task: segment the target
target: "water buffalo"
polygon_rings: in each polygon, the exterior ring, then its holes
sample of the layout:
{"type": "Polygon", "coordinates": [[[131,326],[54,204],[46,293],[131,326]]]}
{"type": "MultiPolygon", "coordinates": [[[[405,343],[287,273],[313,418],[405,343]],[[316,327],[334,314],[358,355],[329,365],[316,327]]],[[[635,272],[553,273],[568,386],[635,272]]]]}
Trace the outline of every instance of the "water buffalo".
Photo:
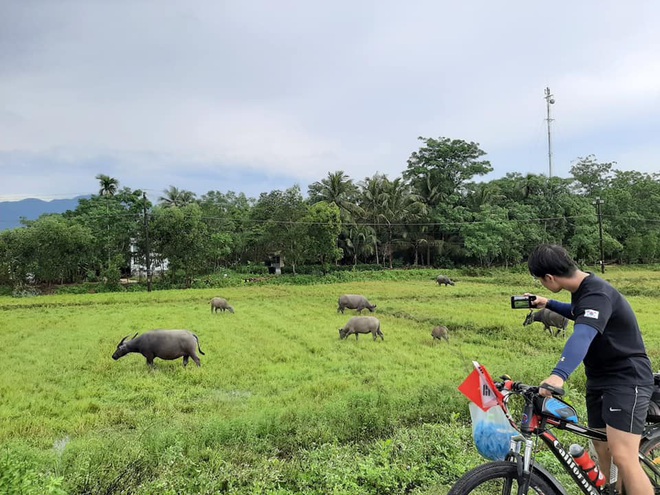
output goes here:
{"type": "Polygon", "coordinates": [[[212,312],[217,312],[218,308],[219,309],[224,312],[226,310],[233,314],[235,309],[230,305],[229,305],[227,300],[223,298],[218,297],[214,297],[211,301],[211,308],[212,312]]]}
{"type": "Polygon", "coordinates": [[[344,327],[339,330],[340,339],[344,339],[354,333],[357,341],[359,333],[365,334],[372,333],[374,341],[375,341],[379,335],[383,341],[384,339],[383,333],[381,332],[379,320],[375,317],[352,317],[344,327]]]}
{"type": "Polygon", "coordinates": [[[454,286],[455,284],[448,276],[442,275],[438,275],[437,279],[436,277],[436,282],[440,285],[444,284],[445,286],[449,285],[454,286]]]}
{"type": "Polygon", "coordinates": [[[553,333],[551,327],[555,327],[556,331],[553,336],[557,337],[561,332],[563,337],[565,334],[565,330],[568,325],[569,320],[561,315],[546,308],[536,311],[530,310],[523,323],[523,327],[529,325],[535,322],[542,322],[545,328],[550,334],[552,337],[553,333]]]}
{"type": "Polygon", "coordinates": [[[346,294],[341,296],[338,300],[338,307],[337,312],[344,313],[344,309],[353,309],[357,310],[361,314],[362,309],[368,309],[371,313],[376,309],[376,305],[371,305],[365,296],[359,295],[350,294],[346,294]]]}
{"type": "Polygon", "coordinates": [[[185,367],[188,363],[189,358],[193,359],[197,366],[201,366],[200,360],[196,353],[198,349],[200,354],[205,355],[199,345],[198,337],[193,333],[187,330],[153,330],[143,334],[136,338],[137,332],[130,340],[126,341],[128,335],[121,340],[112,356],[115,361],[129,353],[141,353],[146,359],[148,365],[152,367],[155,366],[153,362],[156,357],[166,360],[172,360],[183,357],[183,366],[185,367]]]}
{"type": "Polygon", "coordinates": [[[447,327],[443,326],[436,326],[432,331],[433,342],[434,344],[436,339],[438,340],[445,339],[448,343],[449,341],[448,335],[448,331],[447,327]]]}

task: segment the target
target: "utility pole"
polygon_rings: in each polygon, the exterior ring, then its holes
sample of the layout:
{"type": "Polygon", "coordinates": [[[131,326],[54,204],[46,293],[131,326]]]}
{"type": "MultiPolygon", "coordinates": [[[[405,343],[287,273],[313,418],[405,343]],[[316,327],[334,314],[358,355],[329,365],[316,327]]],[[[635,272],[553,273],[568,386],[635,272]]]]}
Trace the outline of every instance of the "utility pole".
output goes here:
{"type": "Polygon", "coordinates": [[[147,287],[147,291],[151,292],[152,288],[151,265],[150,249],[149,234],[148,219],[147,210],[147,203],[146,192],[143,192],[143,210],[144,214],[143,219],[144,219],[145,241],[145,261],[146,267],[147,287]]]}
{"type": "Polygon", "coordinates": [[[600,249],[600,255],[601,273],[605,272],[604,252],[603,243],[603,238],[602,217],[602,213],[601,206],[604,202],[600,197],[596,197],[592,204],[596,206],[597,210],[598,219],[599,225],[600,249]]]}
{"type": "Polygon", "coordinates": [[[545,96],[547,111],[547,119],[546,117],[547,124],[548,146],[548,158],[549,174],[549,178],[553,177],[552,176],[552,160],[551,137],[551,121],[553,120],[550,116],[550,105],[553,105],[555,102],[554,98],[550,91],[550,87],[546,87],[545,92],[545,96]]]}

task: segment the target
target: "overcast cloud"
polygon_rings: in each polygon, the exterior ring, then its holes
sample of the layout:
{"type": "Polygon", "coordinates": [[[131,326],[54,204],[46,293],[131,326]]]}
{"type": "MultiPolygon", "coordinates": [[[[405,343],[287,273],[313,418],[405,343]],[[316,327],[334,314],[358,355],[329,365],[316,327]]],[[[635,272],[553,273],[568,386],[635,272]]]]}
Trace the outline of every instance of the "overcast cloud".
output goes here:
{"type": "Polygon", "coordinates": [[[420,146],[417,136],[454,138],[478,142],[495,170],[486,181],[512,172],[548,174],[545,88],[549,86],[556,99],[552,112],[553,175],[567,177],[575,159],[592,154],[600,161],[617,161],[616,169],[660,172],[660,2],[587,0],[576,2],[485,1],[403,1],[153,0],[0,0],[0,201],[33,197],[61,198],[97,192],[99,172],[118,178],[121,186],[147,190],[154,200],[170,184],[202,195],[211,190],[244,192],[249,196],[298,184],[305,193],[309,184],[342,169],[357,182],[377,172],[396,178],[405,170],[407,157],[420,146]]]}

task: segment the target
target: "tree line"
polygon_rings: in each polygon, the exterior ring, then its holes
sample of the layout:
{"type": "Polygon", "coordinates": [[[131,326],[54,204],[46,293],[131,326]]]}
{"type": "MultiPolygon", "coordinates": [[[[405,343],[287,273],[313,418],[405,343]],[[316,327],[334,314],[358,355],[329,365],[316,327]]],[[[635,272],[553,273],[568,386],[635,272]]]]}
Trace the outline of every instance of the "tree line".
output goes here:
{"type": "Polygon", "coordinates": [[[440,267],[514,265],[523,262],[531,248],[542,241],[564,244],[576,259],[589,264],[601,261],[601,248],[607,262],[652,263],[660,261],[660,175],[615,169],[615,163],[601,163],[592,155],[577,159],[570,170],[571,178],[515,173],[490,181],[475,181],[493,170],[478,144],[457,139],[420,137],[421,147],[411,155],[400,177],[390,178],[380,173],[357,181],[339,169],[309,186],[306,198],[298,185],[261,194],[258,198],[247,198],[243,193],[210,191],[202,196],[171,186],[153,204],[143,191],[122,187],[116,178],[99,173],[99,192],[64,214],[45,215],[18,228],[0,233],[0,285],[16,285],[29,280],[46,284],[118,279],[133,258],[141,264],[167,259],[171,281],[188,283],[195,277],[229,267],[259,264],[273,254],[281,255],[294,272],[302,265],[316,265],[323,271],[335,265],[379,264],[385,267],[419,265],[440,267]]]}

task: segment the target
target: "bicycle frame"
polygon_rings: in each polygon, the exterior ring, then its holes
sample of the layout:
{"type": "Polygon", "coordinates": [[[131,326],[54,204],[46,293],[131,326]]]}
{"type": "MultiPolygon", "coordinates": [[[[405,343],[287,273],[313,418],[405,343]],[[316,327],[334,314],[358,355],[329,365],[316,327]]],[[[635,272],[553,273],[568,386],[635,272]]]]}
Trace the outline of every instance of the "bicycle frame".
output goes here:
{"type": "MultiPolygon", "coordinates": [[[[605,490],[595,486],[558,439],[549,428],[568,431],[581,437],[599,441],[607,441],[607,433],[580,424],[541,414],[535,406],[533,398],[538,394],[538,388],[510,382],[496,385],[504,394],[502,400],[498,402],[498,406],[502,408],[511,425],[521,433],[511,438],[511,450],[506,459],[517,463],[519,480],[523,487],[523,493],[527,492],[532,469],[536,466],[533,460],[534,437],[540,438],[579,487],[582,492],[587,495],[602,495],[605,490]],[[508,399],[511,395],[519,395],[525,398],[525,406],[522,416],[522,421],[518,424],[509,412],[507,405],[508,399]],[[512,387],[522,387],[526,390],[513,392],[512,387]]],[[[660,476],[660,471],[654,463],[640,452],[639,456],[640,460],[656,477],[660,476]]],[[[644,434],[649,436],[659,428],[659,424],[649,424],[644,434]]],[[[650,478],[656,489],[658,485],[650,478]]]]}

